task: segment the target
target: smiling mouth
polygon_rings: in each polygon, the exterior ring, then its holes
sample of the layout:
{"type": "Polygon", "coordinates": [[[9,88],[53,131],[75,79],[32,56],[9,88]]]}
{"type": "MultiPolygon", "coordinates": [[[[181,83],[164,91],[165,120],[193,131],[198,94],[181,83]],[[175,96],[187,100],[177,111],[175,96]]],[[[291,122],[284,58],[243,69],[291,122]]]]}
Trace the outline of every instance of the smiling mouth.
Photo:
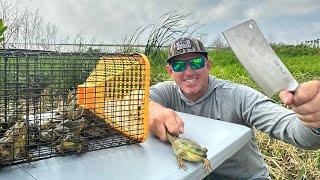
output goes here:
{"type": "Polygon", "coordinates": [[[198,79],[196,78],[194,79],[187,79],[183,80],[184,82],[191,83],[196,81],[198,79]]]}

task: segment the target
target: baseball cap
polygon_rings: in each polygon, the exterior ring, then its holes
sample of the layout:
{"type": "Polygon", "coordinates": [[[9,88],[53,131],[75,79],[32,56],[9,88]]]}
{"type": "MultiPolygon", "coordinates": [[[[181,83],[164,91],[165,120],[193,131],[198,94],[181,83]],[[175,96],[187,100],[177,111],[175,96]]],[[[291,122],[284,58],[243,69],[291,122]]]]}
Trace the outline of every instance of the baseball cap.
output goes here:
{"type": "Polygon", "coordinates": [[[201,41],[195,38],[186,37],[182,37],[178,39],[170,46],[169,51],[167,62],[170,63],[171,60],[175,57],[179,55],[180,55],[193,52],[197,53],[201,53],[205,54],[206,57],[207,55],[207,53],[201,41]]]}

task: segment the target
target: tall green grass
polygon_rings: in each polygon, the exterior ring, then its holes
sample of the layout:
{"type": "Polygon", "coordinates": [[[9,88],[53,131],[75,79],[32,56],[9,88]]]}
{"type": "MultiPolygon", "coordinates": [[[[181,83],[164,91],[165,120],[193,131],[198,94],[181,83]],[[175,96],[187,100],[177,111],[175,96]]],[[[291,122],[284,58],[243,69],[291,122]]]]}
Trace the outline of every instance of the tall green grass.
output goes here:
{"type": "MultiPolygon", "coordinates": [[[[273,179],[320,179],[320,150],[316,151],[301,150],[293,146],[277,140],[271,139],[265,133],[257,132],[256,135],[260,149],[263,154],[268,165],[269,171],[273,179]]],[[[296,46],[289,46],[277,46],[273,47],[275,51],[280,58],[300,84],[301,83],[311,80],[320,80],[320,53],[319,49],[307,47],[302,45],[296,46]]],[[[231,49],[212,50],[208,54],[213,64],[212,69],[210,73],[220,79],[225,79],[252,87],[260,91],[261,90],[252,80],[237,59],[231,49]]],[[[157,82],[170,79],[164,69],[166,56],[162,56],[160,57],[151,57],[151,68],[152,84],[157,83],[157,82]]],[[[274,95],[273,99],[279,102],[280,101],[278,97],[274,95]]]]}

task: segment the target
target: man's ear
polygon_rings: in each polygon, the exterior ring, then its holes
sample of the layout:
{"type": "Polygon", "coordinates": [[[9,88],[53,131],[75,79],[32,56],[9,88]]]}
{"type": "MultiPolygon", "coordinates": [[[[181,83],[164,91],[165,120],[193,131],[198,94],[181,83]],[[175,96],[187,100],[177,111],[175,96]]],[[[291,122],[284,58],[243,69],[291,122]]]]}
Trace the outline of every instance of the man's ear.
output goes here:
{"type": "Polygon", "coordinates": [[[173,71],[170,65],[168,63],[165,68],[166,68],[167,73],[171,76],[172,76],[173,71]]]}
{"type": "Polygon", "coordinates": [[[210,71],[212,67],[212,63],[211,59],[208,59],[206,65],[206,66],[208,69],[210,71]]]}

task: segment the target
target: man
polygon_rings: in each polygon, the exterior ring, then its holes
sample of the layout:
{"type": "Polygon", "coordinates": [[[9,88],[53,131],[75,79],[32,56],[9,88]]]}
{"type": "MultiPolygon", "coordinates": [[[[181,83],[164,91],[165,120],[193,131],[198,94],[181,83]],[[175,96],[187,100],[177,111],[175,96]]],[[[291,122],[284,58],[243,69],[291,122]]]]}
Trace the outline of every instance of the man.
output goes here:
{"type": "MultiPolygon", "coordinates": [[[[182,119],[174,111],[178,111],[219,120],[240,124],[252,128],[254,127],[270,135],[270,137],[282,140],[298,147],[306,149],[318,149],[320,146],[320,136],[315,129],[320,127],[320,81],[312,81],[302,84],[294,94],[288,91],[282,91],[279,95],[282,101],[287,105],[292,107],[292,110],[282,107],[264,95],[253,89],[245,86],[218,79],[209,74],[211,67],[211,62],[203,45],[199,40],[192,38],[180,38],[171,45],[169,52],[169,57],[167,61],[166,70],[175,82],[161,82],[151,87],[150,92],[149,118],[150,132],[158,136],[163,141],[167,141],[166,134],[166,130],[177,135],[184,132],[184,124],[182,119]]],[[[265,163],[261,154],[258,149],[254,135],[252,130],[252,139],[241,149],[217,168],[213,172],[210,176],[216,179],[269,179],[270,177],[265,163]]]]}

